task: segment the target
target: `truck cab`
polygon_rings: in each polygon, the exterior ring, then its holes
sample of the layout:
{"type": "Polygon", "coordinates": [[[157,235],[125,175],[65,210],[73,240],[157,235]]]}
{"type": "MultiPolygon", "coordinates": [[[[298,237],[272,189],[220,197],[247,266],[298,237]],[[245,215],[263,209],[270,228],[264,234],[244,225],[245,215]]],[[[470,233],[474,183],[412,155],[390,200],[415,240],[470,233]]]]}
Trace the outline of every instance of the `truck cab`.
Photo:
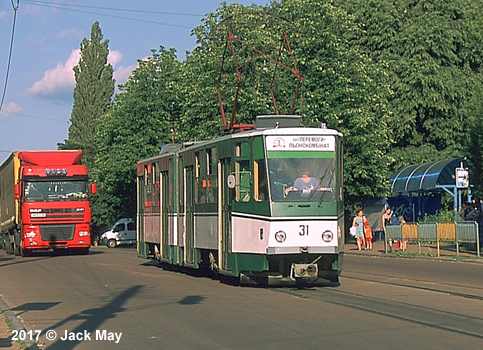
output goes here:
{"type": "Polygon", "coordinates": [[[107,247],[112,248],[116,247],[120,245],[130,245],[136,243],[136,226],[135,221],[131,218],[123,218],[116,221],[111,228],[111,229],[103,233],[100,238],[101,242],[106,243],[107,247]]]}

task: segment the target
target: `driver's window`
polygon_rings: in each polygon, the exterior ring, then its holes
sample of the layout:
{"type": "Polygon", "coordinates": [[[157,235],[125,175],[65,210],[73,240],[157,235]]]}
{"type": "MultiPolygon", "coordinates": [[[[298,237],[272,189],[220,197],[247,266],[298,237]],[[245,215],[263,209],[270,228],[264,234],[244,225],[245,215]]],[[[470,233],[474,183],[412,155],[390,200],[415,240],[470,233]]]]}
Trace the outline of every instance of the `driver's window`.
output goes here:
{"type": "Polygon", "coordinates": [[[263,202],[268,200],[268,185],[265,165],[264,160],[255,160],[254,163],[254,197],[255,201],[259,202],[263,202]]]}
{"type": "Polygon", "coordinates": [[[249,202],[251,195],[250,191],[251,183],[251,173],[249,167],[249,160],[242,160],[235,163],[236,179],[236,194],[235,198],[237,202],[249,202]]]}

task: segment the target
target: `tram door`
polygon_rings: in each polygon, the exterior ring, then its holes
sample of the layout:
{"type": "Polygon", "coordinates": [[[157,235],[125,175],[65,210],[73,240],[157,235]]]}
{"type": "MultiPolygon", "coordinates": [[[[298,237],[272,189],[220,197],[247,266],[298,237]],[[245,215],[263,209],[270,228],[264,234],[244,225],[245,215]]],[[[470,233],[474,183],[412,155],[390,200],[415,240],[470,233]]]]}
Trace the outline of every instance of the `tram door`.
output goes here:
{"type": "Polygon", "coordinates": [[[184,171],[185,205],[185,234],[184,257],[184,261],[191,264],[194,263],[194,209],[195,175],[193,166],[186,166],[184,171]]]}
{"type": "Polygon", "coordinates": [[[228,256],[231,250],[231,203],[233,199],[233,190],[228,187],[228,177],[231,173],[231,163],[230,158],[220,159],[218,176],[219,176],[218,182],[220,187],[219,191],[221,198],[219,198],[219,216],[218,214],[219,222],[219,266],[224,270],[229,270],[228,256]]]}
{"type": "Polygon", "coordinates": [[[168,173],[168,171],[162,171],[161,174],[161,191],[160,195],[161,205],[161,255],[163,259],[169,259],[169,191],[170,183],[168,173]]]}
{"type": "Polygon", "coordinates": [[[145,204],[144,197],[145,192],[144,185],[144,178],[138,176],[137,181],[137,203],[138,201],[137,208],[138,206],[137,225],[138,229],[137,236],[138,234],[137,241],[137,254],[146,258],[148,253],[147,245],[145,242],[145,232],[144,221],[145,223],[144,214],[144,202],[145,204]]]}

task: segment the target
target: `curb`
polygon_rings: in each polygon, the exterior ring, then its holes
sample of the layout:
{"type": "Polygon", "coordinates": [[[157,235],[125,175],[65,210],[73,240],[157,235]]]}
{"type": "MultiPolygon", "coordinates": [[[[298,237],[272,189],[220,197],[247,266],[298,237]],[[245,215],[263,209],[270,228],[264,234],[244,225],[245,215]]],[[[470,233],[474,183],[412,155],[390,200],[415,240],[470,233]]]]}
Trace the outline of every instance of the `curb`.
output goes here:
{"type": "MultiPolygon", "coordinates": [[[[0,307],[1,313],[5,318],[6,323],[8,328],[12,330],[20,331],[22,330],[27,331],[20,321],[13,313],[5,302],[0,295],[0,307]]],[[[12,340],[12,347],[16,346],[23,349],[34,350],[40,350],[35,343],[20,343],[17,341],[12,340]]]]}
{"type": "Polygon", "coordinates": [[[393,258],[408,259],[433,260],[442,261],[463,262],[472,263],[483,264],[483,258],[474,257],[466,256],[436,256],[438,255],[430,256],[422,254],[411,253],[403,254],[405,253],[400,254],[388,253],[381,252],[377,253],[365,251],[361,252],[348,250],[349,251],[344,251],[344,255],[356,256],[376,258],[388,258],[395,259],[393,258]]]}

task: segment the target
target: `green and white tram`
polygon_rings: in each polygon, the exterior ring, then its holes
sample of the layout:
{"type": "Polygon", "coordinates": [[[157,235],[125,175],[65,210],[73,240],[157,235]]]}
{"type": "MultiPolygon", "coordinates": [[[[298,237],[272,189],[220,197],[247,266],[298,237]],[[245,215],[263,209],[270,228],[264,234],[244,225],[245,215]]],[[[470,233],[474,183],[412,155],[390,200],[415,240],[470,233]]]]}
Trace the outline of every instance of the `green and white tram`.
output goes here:
{"type": "Polygon", "coordinates": [[[137,165],[138,189],[138,256],[157,258],[160,262],[199,269],[208,268],[220,274],[238,277],[242,283],[256,283],[274,285],[284,285],[325,281],[337,282],[342,268],[344,233],[342,174],[342,135],[334,130],[323,128],[306,128],[295,126],[287,126],[284,117],[265,117],[256,120],[258,124],[273,124],[277,127],[261,127],[198,143],[172,144],[163,147],[159,155],[140,161],[137,165]]]}

